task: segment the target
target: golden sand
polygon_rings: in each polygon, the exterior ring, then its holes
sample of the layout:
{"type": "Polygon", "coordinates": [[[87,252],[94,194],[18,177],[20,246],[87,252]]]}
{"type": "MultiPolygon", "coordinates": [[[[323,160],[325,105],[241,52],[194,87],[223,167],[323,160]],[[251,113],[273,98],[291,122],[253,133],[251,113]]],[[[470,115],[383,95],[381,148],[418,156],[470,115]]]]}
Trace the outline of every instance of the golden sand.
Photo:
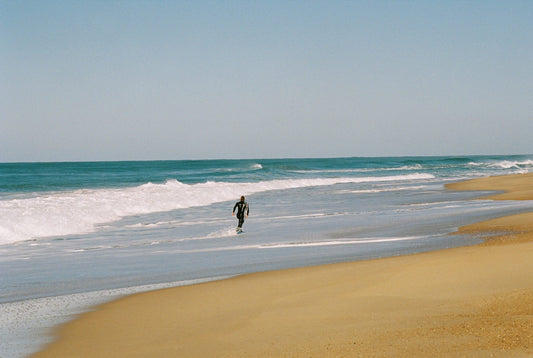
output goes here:
{"type": "MultiPolygon", "coordinates": [[[[104,305],[59,328],[58,340],[34,357],[381,357],[514,357],[533,356],[533,213],[493,220],[462,228],[466,231],[499,232],[499,245],[480,245],[398,257],[244,275],[226,280],[137,294],[104,305]]],[[[453,190],[504,190],[508,192],[495,198],[532,199],[533,176],[527,175],[490,178],[450,185],[453,190]]]]}

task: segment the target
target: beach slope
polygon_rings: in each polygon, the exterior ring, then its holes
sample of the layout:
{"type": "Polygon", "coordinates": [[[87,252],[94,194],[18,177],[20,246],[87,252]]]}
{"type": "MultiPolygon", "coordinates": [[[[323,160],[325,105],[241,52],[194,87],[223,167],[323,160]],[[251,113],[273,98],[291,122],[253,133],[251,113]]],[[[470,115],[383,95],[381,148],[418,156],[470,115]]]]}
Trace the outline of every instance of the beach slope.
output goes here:
{"type": "MultiPolygon", "coordinates": [[[[58,339],[33,357],[375,357],[384,356],[455,357],[524,356],[533,355],[533,213],[493,220],[462,228],[463,231],[489,232],[495,244],[471,246],[405,256],[244,275],[226,280],[137,294],[103,305],[60,328],[57,333],[58,339]]],[[[488,178],[450,185],[452,190],[505,190],[494,199],[533,199],[533,176],[527,175],[488,178]]]]}

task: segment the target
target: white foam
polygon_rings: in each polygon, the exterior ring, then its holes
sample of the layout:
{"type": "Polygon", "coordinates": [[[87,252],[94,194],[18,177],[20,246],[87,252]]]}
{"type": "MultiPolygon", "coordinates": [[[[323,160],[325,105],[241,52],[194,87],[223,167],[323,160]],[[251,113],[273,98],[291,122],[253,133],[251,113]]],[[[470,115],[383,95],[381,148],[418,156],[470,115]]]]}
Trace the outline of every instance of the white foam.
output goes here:
{"type": "Polygon", "coordinates": [[[306,242],[284,243],[264,245],[261,245],[261,248],[267,249],[272,248],[280,248],[303,247],[330,246],[345,245],[378,243],[393,242],[424,239],[428,236],[413,236],[411,237],[400,237],[378,238],[351,239],[340,239],[329,241],[306,242]]]}
{"type": "Polygon", "coordinates": [[[387,167],[365,168],[339,169],[327,169],[305,170],[294,170],[291,172],[298,173],[303,173],[307,174],[312,173],[332,173],[336,174],[343,173],[368,173],[372,172],[393,171],[418,170],[424,170],[423,166],[420,164],[414,164],[416,165],[397,167],[387,167]]]}
{"type": "Polygon", "coordinates": [[[297,248],[318,247],[344,245],[352,245],[369,244],[393,242],[427,239],[431,236],[409,236],[407,237],[385,237],[363,238],[359,238],[355,239],[351,238],[340,238],[335,240],[325,241],[319,241],[283,242],[267,244],[250,244],[218,247],[195,249],[188,250],[180,249],[173,250],[176,253],[189,253],[210,252],[214,252],[246,250],[259,250],[285,248],[297,248]]]}
{"type": "Polygon", "coordinates": [[[503,161],[495,163],[490,164],[489,166],[498,168],[507,169],[511,169],[513,168],[518,169],[522,169],[529,168],[533,167],[533,160],[527,160],[523,161],[503,161]]]}
{"type": "Polygon", "coordinates": [[[415,173],[407,175],[371,177],[276,180],[248,183],[211,182],[195,184],[185,184],[173,179],[161,184],[148,183],[137,187],[117,189],[86,189],[74,191],[38,194],[31,198],[0,200],[0,244],[5,244],[43,237],[88,233],[97,229],[97,225],[115,221],[126,216],[168,211],[198,206],[204,206],[219,202],[229,201],[241,196],[266,191],[291,189],[314,186],[323,186],[346,183],[385,182],[419,180],[435,178],[432,174],[415,173]]]}
{"type": "Polygon", "coordinates": [[[78,314],[88,311],[95,306],[130,294],[161,289],[230,278],[230,275],[210,278],[155,284],[81,293],[59,296],[33,299],[15,302],[0,304],[0,352],[0,357],[5,358],[15,358],[26,356],[39,350],[42,346],[51,341],[50,331],[42,327],[54,327],[66,322],[78,314]]]}
{"type": "Polygon", "coordinates": [[[150,223],[138,223],[124,226],[127,228],[134,228],[143,229],[148,228],[167,227],[190,226],[194,226],[206,224],[211,224],[223,222],[228,221],[225,219],[211,219],[213,220],[185,221],[179,220],[165,221],[150,223]]]}

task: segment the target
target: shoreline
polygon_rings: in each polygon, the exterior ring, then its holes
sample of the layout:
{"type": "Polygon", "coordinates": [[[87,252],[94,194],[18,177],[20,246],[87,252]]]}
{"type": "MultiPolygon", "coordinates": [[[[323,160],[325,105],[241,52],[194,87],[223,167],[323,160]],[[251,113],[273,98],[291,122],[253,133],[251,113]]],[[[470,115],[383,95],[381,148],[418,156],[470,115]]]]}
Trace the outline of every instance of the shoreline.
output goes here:
{"type": "MultiPolygon", "coordinates": [[[[139,356],[171,357],[180,356],[254,357],[363,356],[482,356],[498,355],[520,356],[533,354],[533,318],[530,308],[533,302],[533,212],[484,221],[460,228],[459,232],[489,235],[484,244],[395,257],[249,274],[225,280],[135,294],[103,305],[58,328],[58,339],[31,357],[75,356],[79,357],[106,356],[110,357],[139,356]]],[[[476,179],[446,185],[451,190],[504,190],[506,193],[489,196],[495,200],[533,200],[533,173],[508,176],[476,179]]]]}
{"type": "MultiPolygon", "coordinates": [[[[462,227],[458,229],[457,234],[478,234],[482,236],[483,241],[480,245],[484,246],[489,245],[516,243],[533,241],[533,212],[527,212],[526,213],[511,215],[483,221],[462,227]]],[[[474,179],[462,182],[446,184],[446,189],[457,190],[480,190],[501,191],[501,193],[493,194],[480,199],[503,200],[533,200],[533,173],[521,174],[497,176],[474,179]]]]}

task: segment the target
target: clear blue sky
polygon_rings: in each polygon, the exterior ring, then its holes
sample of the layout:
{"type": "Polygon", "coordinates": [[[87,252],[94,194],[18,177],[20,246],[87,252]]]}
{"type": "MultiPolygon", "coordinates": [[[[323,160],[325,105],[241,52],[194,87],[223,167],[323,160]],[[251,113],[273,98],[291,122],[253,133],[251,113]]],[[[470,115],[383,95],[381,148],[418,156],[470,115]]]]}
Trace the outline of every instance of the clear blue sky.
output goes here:
{"type": "Polygon", "coordinates": [[[0,1],[0,162],[23,161],[119,160],[296,157],[496,154],[533,153],[533,1],[107,1],[51,1],[0,1]]]}

